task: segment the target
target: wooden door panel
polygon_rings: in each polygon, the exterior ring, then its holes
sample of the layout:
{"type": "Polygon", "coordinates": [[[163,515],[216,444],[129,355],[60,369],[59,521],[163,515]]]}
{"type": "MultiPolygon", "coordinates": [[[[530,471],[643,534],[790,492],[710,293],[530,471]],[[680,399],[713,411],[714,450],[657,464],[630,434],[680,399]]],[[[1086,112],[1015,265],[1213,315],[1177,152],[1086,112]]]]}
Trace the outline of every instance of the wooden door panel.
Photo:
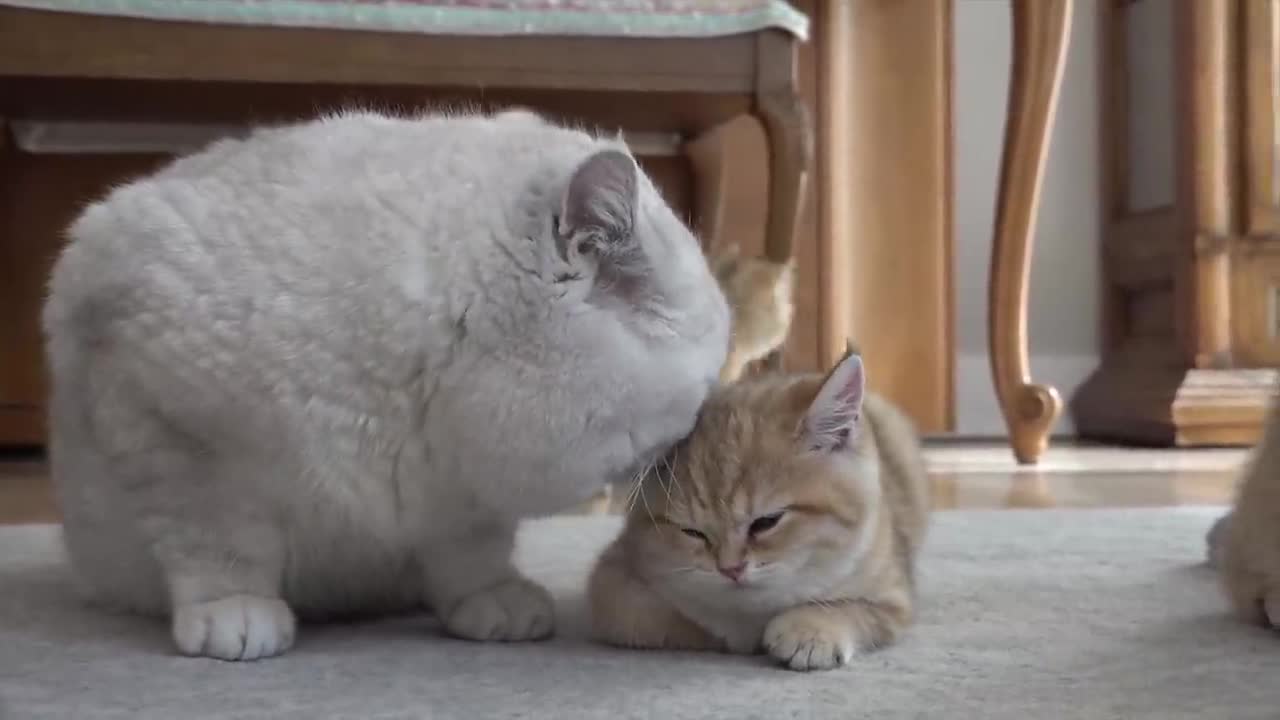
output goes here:
{"type": "Polygon", "coordinates": [[[1245,235],[1280,234],[1280,131],[1276,116],[1280,109],[1280,0],[1244,0],[1243,62],[1244,92],[1241,101],[1244,105],[1245,135],[1246,206],[1245,235]]]}

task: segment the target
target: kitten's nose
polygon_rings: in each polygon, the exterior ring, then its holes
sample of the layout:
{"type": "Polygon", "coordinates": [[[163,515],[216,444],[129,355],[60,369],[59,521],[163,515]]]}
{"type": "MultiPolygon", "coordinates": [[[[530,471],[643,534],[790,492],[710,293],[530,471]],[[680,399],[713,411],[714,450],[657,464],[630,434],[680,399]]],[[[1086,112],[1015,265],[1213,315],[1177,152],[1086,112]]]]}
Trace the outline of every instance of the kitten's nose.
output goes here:
{"type": "Polygon", "coordinates": [[[745,561],[729,567],[718,566],[718,570],[722,575],[736,582],[740,580],[746,569],[746,563],[745,561]]]}

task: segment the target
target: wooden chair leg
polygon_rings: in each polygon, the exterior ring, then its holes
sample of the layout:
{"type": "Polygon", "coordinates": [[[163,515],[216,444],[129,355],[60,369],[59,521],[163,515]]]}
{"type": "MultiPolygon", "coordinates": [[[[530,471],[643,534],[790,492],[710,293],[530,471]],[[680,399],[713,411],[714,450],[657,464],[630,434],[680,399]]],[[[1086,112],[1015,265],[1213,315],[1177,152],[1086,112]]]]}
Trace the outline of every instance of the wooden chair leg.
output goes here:
{"type": "MultiPolygon", "coordinates": [[[[793,38],[777,32],[766,32],[759,35],[758,48],[755,110],[765,130],[768,150],[769,178],[768,217],[765,240],[765,255],[776,262],[791,259],[812,165],[814,135],[808,110],[799,93],[797,66],[797,45],[793,38]]],[[[781,368],[781,353],[775,353],[764,361],[765,367],[781,368]]]]}
{"type": "Polygon", "coordinates": [[[1012,0],[1013,51],[1008,109],[997,203],[989,291],[988,327],[990,355],[995,388],[1009,432],[1012,449],[1019,463],[1034,464],[1046,449],[1048,436],[1063,407],[1061,397],[1053,387],[1030,381],[1027,340],[1028,291],[1033,232],[1069,33],[1072,0],[1012,0]]]}
{"type": "Polygon", "coordinates": [[[694,217],[697,233],[707,249],[712,252],[730,242],[741,245],[741,239],[727,237],[726,227],[733,225],[726,217],[733,193],[743,191],[735,183],[734,170],[741,159],[734,154],[740,142],[759,132],[756,119],[749,115],[744,114],[708,129],[684,143],[682,152],[691,164],[694,176],[694,217]]]}
{"type": "Polygon", "coordinates": [[[768,147],[769,181],[768,219],[765,242],[766,255],[774,260],[783,261],[790,258],[807,187],[813,152],[813,133],[807,108],[799,94],[796,73],[796,50],[794,40],[770,32],[761,34],[756,97],[756,112],[765,129],[768,147]]]}

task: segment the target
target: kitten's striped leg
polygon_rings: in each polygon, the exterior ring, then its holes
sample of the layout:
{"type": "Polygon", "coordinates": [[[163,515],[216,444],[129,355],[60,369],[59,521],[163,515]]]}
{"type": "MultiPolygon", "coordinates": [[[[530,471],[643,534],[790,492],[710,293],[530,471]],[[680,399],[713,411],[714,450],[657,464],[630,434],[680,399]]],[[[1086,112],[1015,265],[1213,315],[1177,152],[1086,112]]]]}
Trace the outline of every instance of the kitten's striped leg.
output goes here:
{"type": "Polygon", "coordinates": [[[619,546],[615,543],[606,550],[592,572],[588,589],[593,637],[604,643],[629,648],[695,650],[723,650],[723,643],[684,616],[627,569],[619,546]]]}
{"type": "Polygon", "coordinates": [[[856,652],[873,650],[893,643],[909,623],[911,614],[909,604],[899,601],[842,600],[799,606],[780,613],[765,628],[763,644],[768,654],[794,670],[827,670],[847,664],[856,652]]]}

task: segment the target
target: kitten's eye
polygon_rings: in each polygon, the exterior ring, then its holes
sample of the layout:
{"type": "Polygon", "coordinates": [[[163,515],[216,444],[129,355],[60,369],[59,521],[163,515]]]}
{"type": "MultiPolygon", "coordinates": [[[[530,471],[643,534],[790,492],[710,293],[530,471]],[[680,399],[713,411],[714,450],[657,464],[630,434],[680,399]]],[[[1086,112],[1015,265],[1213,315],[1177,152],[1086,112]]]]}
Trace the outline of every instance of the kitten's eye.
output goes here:
{"type": "Polygon", "coordinates": [[[682,528],[681,532],[690,537],[706,542],[708,541],[707,536],[698,530],[691,528],[682,528]]]}
{"type": "Polygon", "coordinates": [[[785,511],[779,511],[774,513],[756,518],[749,526],[749,534],[753,536],[764,533],[774,528],[780,520],[785,511]]]}

